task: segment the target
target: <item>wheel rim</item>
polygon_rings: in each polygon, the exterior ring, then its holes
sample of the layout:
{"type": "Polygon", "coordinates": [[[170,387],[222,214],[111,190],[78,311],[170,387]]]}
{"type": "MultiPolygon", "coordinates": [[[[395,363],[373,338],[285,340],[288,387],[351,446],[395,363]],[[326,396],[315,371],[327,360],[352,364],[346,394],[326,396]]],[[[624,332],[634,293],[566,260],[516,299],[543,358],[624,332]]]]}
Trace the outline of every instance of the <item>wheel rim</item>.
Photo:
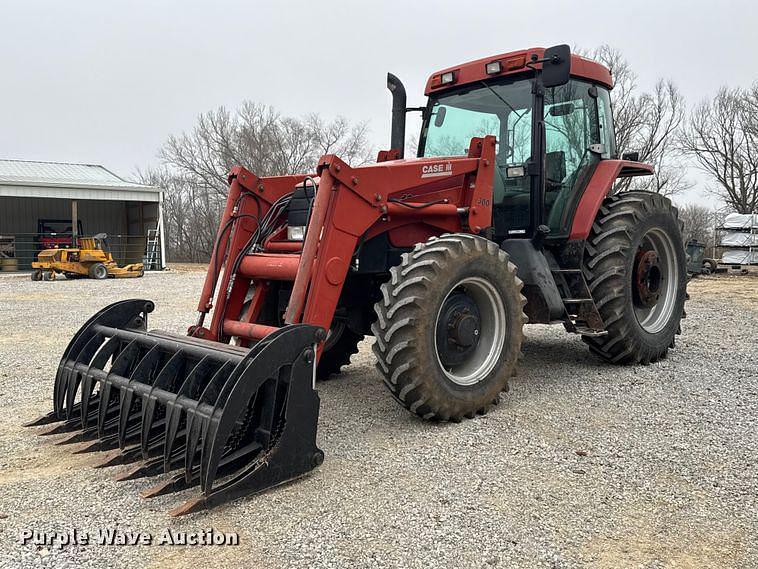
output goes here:
{"type": "Polygon", "coordinates": [[[639,325],[647,332],[653,334],[661,331],[671,319],[676,304],[679,275],[679,268],[676,261],[676,252],[673,242],[668,234],[658,229],[651,229],[643,238],[636,253],[632,279],[634,313],[639,325]]]}
{"type": "Polygon", "coordinates": [[[496,365],[505,341],[507,330],[507,321],[504,303],[496,288],[483,278],[469,277],[458,282],[445,297],[437,314],[435,325],[435,351],[438,363],[449,380],[458,385],[470,386],[478,383],[486,377],[496,365]]]}

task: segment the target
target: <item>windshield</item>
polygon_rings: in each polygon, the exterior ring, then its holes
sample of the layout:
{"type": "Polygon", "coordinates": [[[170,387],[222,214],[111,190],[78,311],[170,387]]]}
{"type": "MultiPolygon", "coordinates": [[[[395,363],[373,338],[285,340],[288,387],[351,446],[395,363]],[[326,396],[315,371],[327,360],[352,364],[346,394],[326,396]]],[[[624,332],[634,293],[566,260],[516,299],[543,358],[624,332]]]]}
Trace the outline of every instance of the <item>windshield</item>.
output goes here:
{"type": "Polygon", "coordinates": [[[530,113],[532,102],[531,81],[527,79],[492,84],[481,83],[461,91],[434,97],[430,100],[430,110],[423,126],[419,148],[419,157],[467,155],[471,138],[493,134],[497,139],[497,162],[501,165],[524,161],[531,155],[531,128],[530,113]]]}

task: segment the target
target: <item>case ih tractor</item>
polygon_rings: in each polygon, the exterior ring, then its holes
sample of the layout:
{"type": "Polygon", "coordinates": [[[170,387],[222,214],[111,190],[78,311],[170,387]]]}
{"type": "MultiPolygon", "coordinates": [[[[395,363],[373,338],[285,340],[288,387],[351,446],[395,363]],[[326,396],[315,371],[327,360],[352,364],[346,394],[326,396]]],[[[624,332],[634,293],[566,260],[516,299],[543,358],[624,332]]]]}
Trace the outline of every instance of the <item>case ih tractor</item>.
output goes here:
{"type": "Polygon", "coordinates": [[[613,83],[607,68],[559,47],[512,52],[444,69],[429,77],[417,158],[403,158],[406,105],[404,86],[391,74],[387,81],[393,97],[391,150],[380,152],[377,164],[353,168],[335,155],[324,155],[312,173],[262,178],[240,166],[230,171],[228,199],[199,304],[197,321],[184,336],[147,330],[147,316],[155,307],[149,300],[121,301],[100,311],[78,331],[63,355],[54,384],[54,411],[33,424],[59,423],[48,433],[73,432],[67,440],[81,442],[83,450],[110,450],[102,465],[129,464],[121,479],[167,473],[165,480],[142,495],[151,496],[200,485],[201,494],[172,512],[184,514],[295,479],[322,463],[324,454],[316,445],[319,402],[314,380],[339,373],[365,335],[373,335],[378,370],[391,395],[409,411],[429,420],[455,422],[487,412],[498,400],[518,366],[524,323],[559,323],[580,336],[600,359],[619,364],[649,363],[665,357],[678,332],[685,299],[685,259],[676,210],[660,195],[636,191],[612,193],[617,178],[652,174],[651,166],[617,156],[609,95],[613,83]]]}

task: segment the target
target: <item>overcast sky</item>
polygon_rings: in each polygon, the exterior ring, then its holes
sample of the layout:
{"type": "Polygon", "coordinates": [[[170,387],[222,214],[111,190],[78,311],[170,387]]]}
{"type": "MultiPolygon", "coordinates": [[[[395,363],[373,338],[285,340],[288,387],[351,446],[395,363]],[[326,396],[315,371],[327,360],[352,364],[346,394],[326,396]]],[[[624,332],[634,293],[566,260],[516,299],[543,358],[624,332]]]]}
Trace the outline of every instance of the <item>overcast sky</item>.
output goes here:
{"type": "MultiPolygon", "coordinates": [[[[271,104],[284,114],[301,115],[315,110],[327,118],[341,114],[354,121],[368,120],[375,147],[388,148],[390,97],[385,87],[385,72],[395,72],[406,84],[409,105],[422,104],[425,79],[434,70],[484,56],[530,47],[562,43],[589,48],[606,43],[621,49],[638,74],[641,87],[648,88],[660,77],[672,77],[691,104],[714,94],[721,84],[746,86],[758,79],[758,11],[752,1],[680,1],[590,2],[547,0],[541,2],[479,1],[414,2],[304,1],[257,2],[250,0],[203,2],[189,1],[3,0],[0,22],[0,158],[100,163],[128,178],[137,168],[156,163],[156,152],[168,135],[190,129],[199,113],[224,105],[233,108],[245,99],[271,104]]],[[[687,199],[698,199],[698,190],[692,190],[687,199]]]]}

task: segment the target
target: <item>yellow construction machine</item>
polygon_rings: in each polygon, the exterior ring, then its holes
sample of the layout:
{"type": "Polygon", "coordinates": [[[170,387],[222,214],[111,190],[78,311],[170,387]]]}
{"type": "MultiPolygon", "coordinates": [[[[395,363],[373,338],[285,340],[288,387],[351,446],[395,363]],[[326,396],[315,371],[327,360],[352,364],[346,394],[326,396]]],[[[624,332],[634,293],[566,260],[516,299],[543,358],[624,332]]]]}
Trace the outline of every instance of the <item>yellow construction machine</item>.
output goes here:
{"type": "Polygon", "coordinates": [[[69,279],[85,278],[104,279],[109,277],[120,278],[131,278],[142,277],[144,273],[143,263],[133,263],[120,268],[113,258],[108,247],[106,234],[101,233],[91,237],[83,237],[78,239],[78,248],[59,248],[45,249],[38,254],[38,260],[32,263],[33,271],[30,276],[33,281],[46,280],[55,280],[57,274],[63,273],[69,279]]]}

